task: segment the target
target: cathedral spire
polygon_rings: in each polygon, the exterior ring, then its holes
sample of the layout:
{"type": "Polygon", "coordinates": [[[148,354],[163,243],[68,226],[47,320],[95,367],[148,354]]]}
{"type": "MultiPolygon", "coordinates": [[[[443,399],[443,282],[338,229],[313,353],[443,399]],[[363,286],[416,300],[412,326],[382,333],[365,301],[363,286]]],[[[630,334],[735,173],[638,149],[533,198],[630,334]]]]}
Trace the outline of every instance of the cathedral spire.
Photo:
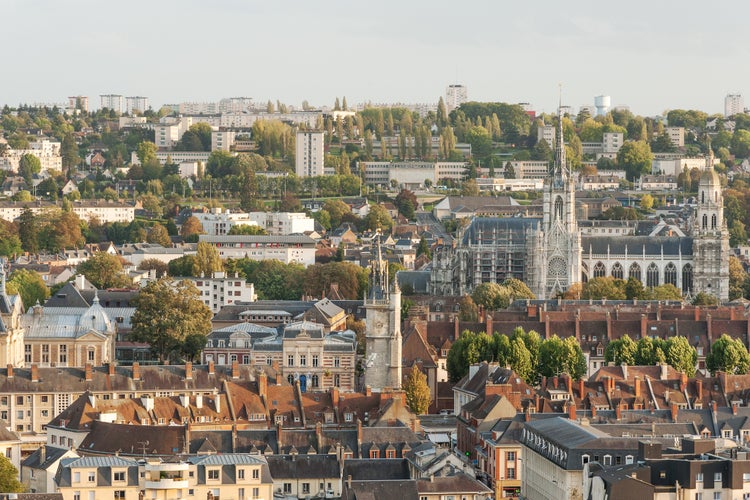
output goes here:
{"type": "Polygon", "coordinates": [[[563,130],[563,124],[562,101],[561,97],[562,93],[561,86],[560,84],[559,102],[558,107],[558,125],[556,137],[555,164],[554,163],[553,173],[555,177],[567,177],[567,163],[565,154],[565,150],[563,130]]]}
{"type": "Polygon", "coordinates": [[[708,154],[706,158],[706,165],[705,169],[712,172],[714,164],[714,156],[711,144],[711,138],[707,133],[706,137],[706,141],[708,150],[708,154]]]}

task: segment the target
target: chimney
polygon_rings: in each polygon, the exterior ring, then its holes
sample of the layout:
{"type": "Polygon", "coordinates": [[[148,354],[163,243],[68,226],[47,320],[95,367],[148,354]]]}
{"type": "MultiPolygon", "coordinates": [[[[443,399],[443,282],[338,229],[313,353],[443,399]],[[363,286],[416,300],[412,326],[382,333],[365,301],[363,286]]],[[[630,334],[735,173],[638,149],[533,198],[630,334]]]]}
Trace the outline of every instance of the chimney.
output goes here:
{"type": "Polygon", "coordinates": [[[619,421],[621,420],[621,413],[622,407],[621,409],[621,404],[618,403],[615,408],[616,414],[616,420],[619,421]]]}
{"type": "Polygon", "coordinates": [[[555,390],[558,389],[559,384],[559,380],[558,376],[554,376],[553,375],[552,380],[553,387],[555,390]]]}
{"type": "Polygon", "coordinates": [[[13,372],[13,366],[12,364],[8,364],[7,367],[7,377],[8,379],[12,379],[14,375],[13,372]]]}
{"type": "Polygon", "coordinates": [[[38,367],[36,364],[32,364],[31,367],[31,381],[34,382],[38,382],[39,380],[39,376],[38,367]]]}
{"type": "Polygon", "coordinates": [[[277,441],[277,445],[280,453],[284,444],[283,443],[283,432],[282,425],[279,421],[276,426],[277,441]]]}
{"type": "Polygon", "coordinates": [[[698,401],[702,401],[703,397],[703,384],[701,379],[696,379],[695,384],[696,382],[696,386],[697,396],[698,401]]]}
{"type": "Polygon", "coordinates": [[[458,316],[456,316],[454,322],[454,341],[458,340],[460,336],[460,329],[459,320],[458,316]]]}
{"type": "Polygon", "coordinates": [[[492,315],[488,313],[486,316],[486,325],[485,330],[486,328],[486,334],[491,337],[493,332],[493,325],[492,321],[493,321],[492,315]]]}
{"type": "Polygon", "coordinates": [[[717,403],[716,401],[712,401],[711,404],[712,410],[714,414],[716,414],[718,410],[717,409],[717,403]]]}
{"type": "Polygon", "coordinates": [[[134,362],[132,366],[132,377],[133,381],[140,381],[141,379],[140,366],[138,362],[134,362]]]}
{"type": "Polygon", "coordinates": [[[583,379],[579,379],[578,384],[579,382],[579,396],[582,400],[584,397],[585,387],[585,383],[583,379]]]}
{"type": "Polygon", "coordinates": [[[361,445],[363,437],[363,429],[362,422],[358,417],[357,420],[357,437],[358,447],[361,447],[361,445]]]}
{"type": "Polygon", "coordinates": [[[151,412],[154,408],[154,399],[150,397],[141,397],[141,402],[145,410],[151,412]]]}
{"type": "Polygon", "coordinates": [[[258,378],[259,396],[264,400],[267,398],[268,384],[267,376],[264,371],[261,371],[258,378]]]}
{"type": "Polygon", "coordinates": [[[221,412],[221,399],[220,394],[215,394],[214,397],[214,401],[215,409],[216,413],[220,414],[221,412]]]}
{"type": "Polygon", "coordinates": [[[179,396],[181,407],[182,405],[185,409],[186,408],[189,406],[189,396],[186,394],[182,394],[179,396]]]}
{"type": "Polygon", "coordinates": [[[531,421],[531,414],[529,410],[527,408],[527,411],[525,413],[525,421],[527,422],[531,421]]]}
{"type": "Polygon", "coordinates": [[[351,475],[347,475],[346,483],[347,487],[347,489],[351,489],[352,485],[352,477],[351,475]]]}
{"type": "Polygon", "coordinates": [[[731,406],[732,408],[732,413],[735,417],[737,414],[737,409],[739,405],[737,402],[732,402],[731,406]]]}
{"type": "Polygon", "coordinates": [[[668,365],[664,363],[663,362],[660,366],[660,380],[665,381],[663,380],[667,380],[668,376],[668,365]]]}
{"type": "Polygon", "coordinates": [[[645,314],[641,314],[641,327],[640,331],[641,335],[641,338],[645,338],[647,335],[647,317],[645,314]]]}
{"type": "Polygon", "coordinates": [[[316,434],[317,446],[318,450],[321,450],[323,446],[322,426],[322,422],[318,421],[316,424],[315,428],[316,434]]]}
{"type": "Polygon", "coordinates": [[[707,331],[708,341],[709,341],[709,345],[713,345],[712,339],[713,335],[712,334],[712,327],[713,329],[712,321],[712,317],[710,313],[706,314],[707,331]]]}
{"type": "Polygon", "coordinates": [[[238,379],[240,374],[239,369],[239,365],[238,361],[234,360],[231,365],[232,375],[232,379],[238,379]]]}
{"type": "Polygon", "coordinates": [[[203,395],[201,394],[197,394],[195,397],[196,402],[196,406],[198,409],[202,408],[203,404],[203,395]]]}
{"type": "Polygon", "coordinates": [[[678,411],[678,406],[676,402],[672,402],[670,406],[671,410],[671,414],[672,422],[676,422],[677,421],[678,411]]]}
{"type": "Polygon", "coordinates": [[[626,363],[622,363],[621,366],[621,368],[623,376],[623,380],[626,381],[628,380],[628,367],[626,363]]]}
{"type": "Polygon", "coordinates": [[[214,375],[215,373],[215,369],[214,360],[213,362],[212,360],[208,362],[208,374],[210,375],[214,375]]]}
{"type": "Polygon", "coordinates": [[[576,413],[576,407],[575,403],[572,400],[568,402],[568,409],[569,419],[574,422],[577,418],[576,413]]]}
{"type": "Polygon", "coordinates": [[[687,386],[688,377],[687,377],[686,373],[682,372],[681,371],[680,378],[680,391],[683,392],[686,390],[687,386]]]}
{"type": "Polygon", "coordinates": [[[538,393],[535,396],[535,404],[536,412],[540,414],[541,410],[542,401],[538,393]]]}
{"type": "Polygon", "coordinates": [[[370,385],[366,385],[365,390],[365,395],[369,397],[370,396],[372,395],[372,390],[370,385]]]}
{"type": "Polygon", "coordinates": [[[46,458],[46,445],[44,444],[43,443],[39,449],[40,454],[39,455],[39,464],[41,465],[45,462],[46,458]]]}
{"type": "Polygon", "coordinates": [[[115,368],[116,366],[114,362],[110,362],[109,364],[108,362],[108,375],[111,377],[115,375],[115,368]]]}
{"type": "Polygon", "coordinates": [[[192,362],[186,362],[185,365],[185,380],[192,380],[192,362]]]}
{"type": "Polygon", "coordinates": [[[91,382],[93,378],[92,367],[91,363],[86,363],[85,368],[85,381],[87,382],[91,382]]]}
{"type": "Polygon", "coordinates": [[[541,389],[544,390],[547,388],[547,380],[546,376],[541,376],[541,389]]]}
{"type": "Polygon", "coordinates": [[[597,413],[596,407],[592,405],[591,408],[591,414],[592,418],[596,417],[596,413],[597,413]]]}
{"type": "Polygon", "coordinates": [[[636,376],[634,380],[634,392],[635,398],[640,398],[641,396],[641,382],[640,378],[636,376]]]}
{"type": "Polygon", "coordinates": [[[337,387],[332,387],[331,390],[331,397],[334,408],[338,409],[339,405],[339,388],[337,387]]]}

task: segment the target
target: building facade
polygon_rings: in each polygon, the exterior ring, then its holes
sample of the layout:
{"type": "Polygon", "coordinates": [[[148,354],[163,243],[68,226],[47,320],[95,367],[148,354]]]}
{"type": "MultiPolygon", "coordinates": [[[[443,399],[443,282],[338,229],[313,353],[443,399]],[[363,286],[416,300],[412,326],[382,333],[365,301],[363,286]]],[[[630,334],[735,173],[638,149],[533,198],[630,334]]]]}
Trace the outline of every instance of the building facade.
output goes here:
{"type": "Polygon", "coordinates": [[[445,103],[447,111],[449,112],[457,108],[468,100],[468,95],[467,86],[460,84],[449,84],[446,89],[446,98],[445,103]]]}
{"type": "Polygon", "coordinates": [[[744,113],[744,99],[742,95],[737,93],[738,94],[729,94],[725,97],[724,110],[724,116],[729,117],[740,113],[744,113]]]}
{"type": "Polygon", "coordinates": [[[298,177],[313,177],[323,175],[324,163],[324,131],[308,130],[299,130],[296,134],[296,142],[295,171],[298,177]]]}

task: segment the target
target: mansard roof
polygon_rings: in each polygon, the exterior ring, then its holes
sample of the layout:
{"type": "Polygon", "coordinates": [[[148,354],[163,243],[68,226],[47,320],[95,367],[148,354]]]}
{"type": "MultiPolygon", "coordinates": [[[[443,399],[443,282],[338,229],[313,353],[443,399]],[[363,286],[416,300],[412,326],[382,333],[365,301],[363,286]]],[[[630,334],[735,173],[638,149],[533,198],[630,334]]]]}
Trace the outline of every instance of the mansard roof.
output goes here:
{"type": "Polygon", "coordinates": [[[693,256],[693,239],[689,237],[645,236],[622,236],[600,235],[582,235],[582,252],[584,259],[588,254],[603,255],[622,255],[626,253],[633,256],[650,255],[681,256],[693,256]]]}

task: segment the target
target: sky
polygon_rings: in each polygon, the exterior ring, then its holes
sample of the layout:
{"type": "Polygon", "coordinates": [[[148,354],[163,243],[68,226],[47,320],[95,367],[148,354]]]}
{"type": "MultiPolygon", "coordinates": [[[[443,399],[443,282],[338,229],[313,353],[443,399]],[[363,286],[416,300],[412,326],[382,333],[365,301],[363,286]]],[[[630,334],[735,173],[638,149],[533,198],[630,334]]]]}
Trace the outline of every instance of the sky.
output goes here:
{"type": "Polygon", "coordinates": [[[297,106],[304,100],[315,106],[332,106],[336,97],[346,96],[349,106],[362,102],[436,102],[451,82],[467,85],[470,101],[529,102],[539,112],[555,111],[561,84],[564,105],[593,105],[594,95],[609,95],[613,105],[627,105],[637,115],[657,115],[669,109],[695,109],[721,114],[726,94],[740,92],[750,104],[750,67],[745,34],[750,2],[735,0],[712,3],[683,0],[578,1],[522,0],[429,1],[249,0],[0,0],[2,63],[0,67],[0,104],[64,102],[69,95],[89,95],[91,108],[99,108],[99,94],[143,95],[155,106],[186,101],[216,101],[223,97],[246,96],[263,103],[269,99],[297,106]]]}

